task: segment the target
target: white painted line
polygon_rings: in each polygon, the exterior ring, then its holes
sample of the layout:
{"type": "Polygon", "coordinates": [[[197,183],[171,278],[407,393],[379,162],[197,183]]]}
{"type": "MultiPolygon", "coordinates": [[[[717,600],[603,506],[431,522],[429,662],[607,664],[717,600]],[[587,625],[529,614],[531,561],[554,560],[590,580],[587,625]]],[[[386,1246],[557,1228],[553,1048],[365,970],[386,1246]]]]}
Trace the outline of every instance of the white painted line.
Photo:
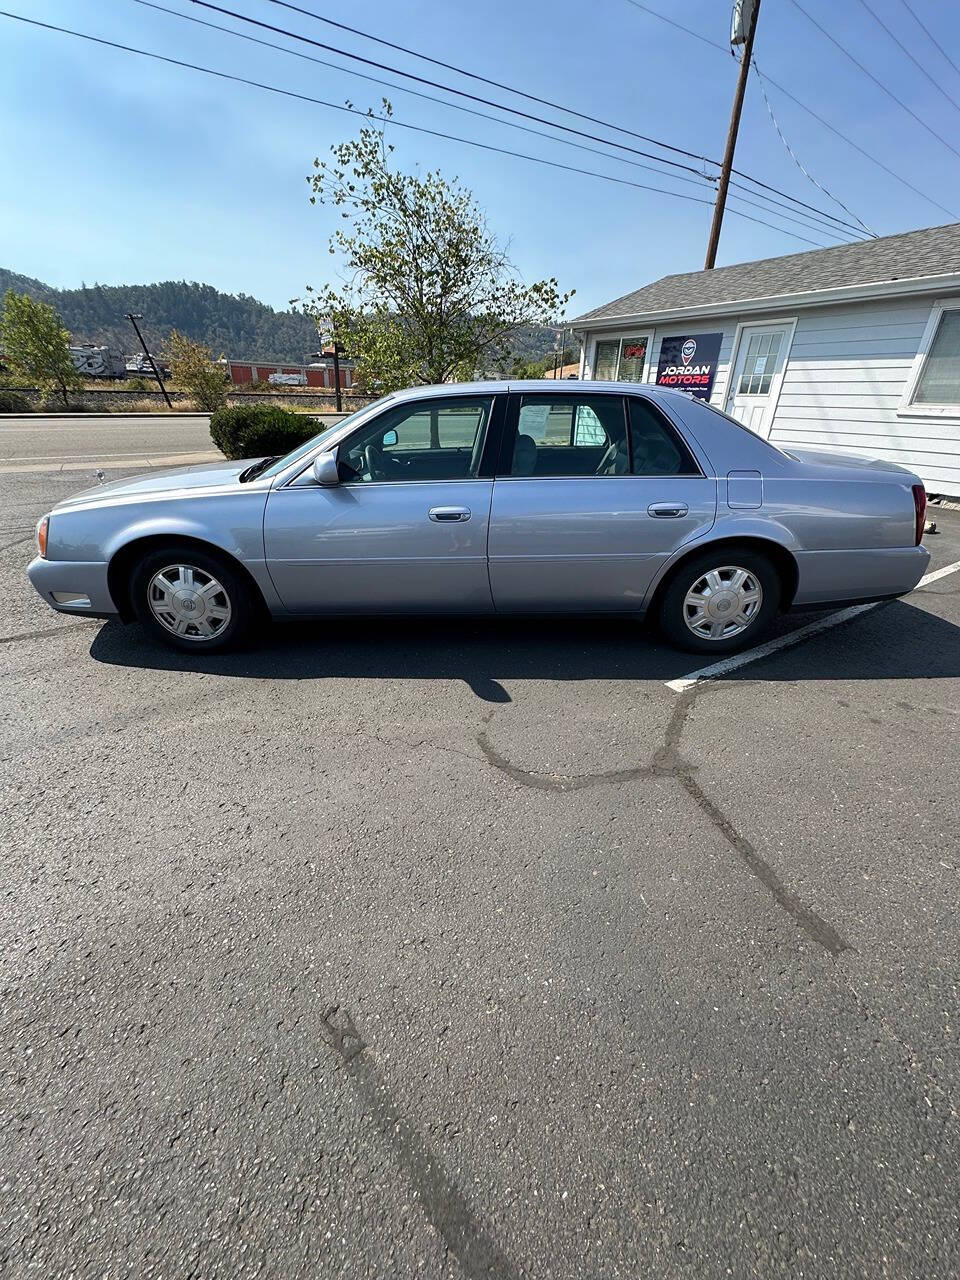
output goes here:
{"type": "Polygon", "coordinates": [[[960,561],[958,561],[926,575],[922,578],[917,585],[918,588],[926,585],[960,570],[960,561]]]}
{"type": "MultiPolygon", "coordinates": [[[[851,619],[877,607],[883,601],[875,601],[847,608],[835,614],[831,614],[786,635],[778,637],[755,648],[732,656],[690,673],[686,676],[666,682],[666,686],[676,693],[682,693],[700,681],[714,678],[802,642],[810,637],[842,624],[851,619]]],[[[926,575],[917,583],[917,589],[960,570],[960,560],[926,575]]]]}

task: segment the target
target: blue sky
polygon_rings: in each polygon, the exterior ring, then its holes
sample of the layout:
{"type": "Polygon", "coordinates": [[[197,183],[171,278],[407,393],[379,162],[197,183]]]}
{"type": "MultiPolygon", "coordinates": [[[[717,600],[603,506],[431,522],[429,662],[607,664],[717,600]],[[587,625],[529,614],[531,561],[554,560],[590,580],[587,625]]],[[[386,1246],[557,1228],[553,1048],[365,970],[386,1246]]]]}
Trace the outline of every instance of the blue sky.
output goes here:
{"type": "MultiPolygon", "coordinates": [[[[61,287],[187,279],[254,295],[275,306],[330,278],[335,266],[326,245],[337,215],[309,204],[306,175],[316,157],[360,127],[357,118],[0,19],[0,264],[61,287]]],[[[482,6],[425,0],[296,0],[307,8],[522,89],[712,158],[722,153],[736,71],[732,58],[693,38],[692,31],[724,45],[730,28],[727,0],[644,0],[673,21],[658,21],[624,0],[487,0],[482,6]]],[[[396,161],[406,169],[439,168],[473,189],[525,280],[551,275],[577,293],[566,314],[573,315],[667,273],[701,268],[710,218],[710,208],[395,129],[396,161]]],[[[386,92],[398,119],[628,179],[709,197],[709,192],[449,109],[193,25],[128,0],[3,0],[10,11],[330,100],[375,107],[386,92]]],[[[960,212],[960,160],[890,99],[816,30],[790,0],[764,0],[755,53],[760,67],[863,147],[948,209],[960,212]]],[[[903,0],[867,0],[932,76],[932,84],[876,23],[861,0],[801,0],[804,7],[922,119],[950,141],[960,133],[960,77],[913,21],[903,0]]],[[[946,213],[900,184],[771,88],[771,100],[790,144],[808,169],[881,235],[952,220],[946,213]]],[[[777,138],[755,81],[749,87],[736,164],[807,202],[841,212],[801,175],[777,138]]],[[[225,6],[377,60],[536,112],[535,106],[259,0],[216,0],[225,6]]],[[[810,248],[787,233],[727,216],[718,264],[810,248]]],[[[960,66],[960,14],[950,0],[909,0],[953,60],[960,66]]],[[[180,0],[160,3],[241,30],[253,29],[180,0]]],[[[783,222],[801,235],[819,238],[812,230],[783,222]]],[[[589,132],[591,125],[557,116],[589,132]]]]}

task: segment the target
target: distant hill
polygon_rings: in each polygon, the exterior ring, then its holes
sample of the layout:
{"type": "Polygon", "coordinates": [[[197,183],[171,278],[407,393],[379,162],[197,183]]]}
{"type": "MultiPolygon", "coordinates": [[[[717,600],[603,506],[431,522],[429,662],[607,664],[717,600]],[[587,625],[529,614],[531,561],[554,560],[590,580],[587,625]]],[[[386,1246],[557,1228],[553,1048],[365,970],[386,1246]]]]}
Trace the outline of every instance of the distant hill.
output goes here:
{"type": "MultiPolygon", "coordinates": [[[[111,346],[130,355],[140,349],[126,315],[129,311],[144,315],[141,327],[151,349],[162,351],[172,328],[208,345],[215,354],[269,361],[302,362],[307,353],[317,349],[317,334],[310,320],[294,311],[278,311],[249,296],[226,294],[211,286],[192,282],[170,281],[146,285],[115,286],[85,285],[78,289],[58,290],[40,281],[0,268],[0,296],[10,288],[55,306],[75,341],[111,346]]],[[[554,330],[537,327],[526,327],[517,334],[514,353],[534,360],[553,351],[554,330]]]]}
{"type": "Polygon", "coordinates": [[[131,353],[140,349],[126,314],[131,311],[145,316],[141,326],[150,346],[162,349],[172,328],[209,345],[217,357],[221,354],[278,361],[302,362],[306,354],[317,347],[317,332],[309,319],[293,311],[277,311],[249,296],[226,294],[206,284],[170,281],[147,285],[113,286],[94,285],[59,291],[40,281],[0,268],[0,295],[10,288],[55,306],[75,341],[107,345],[131,353]]]}

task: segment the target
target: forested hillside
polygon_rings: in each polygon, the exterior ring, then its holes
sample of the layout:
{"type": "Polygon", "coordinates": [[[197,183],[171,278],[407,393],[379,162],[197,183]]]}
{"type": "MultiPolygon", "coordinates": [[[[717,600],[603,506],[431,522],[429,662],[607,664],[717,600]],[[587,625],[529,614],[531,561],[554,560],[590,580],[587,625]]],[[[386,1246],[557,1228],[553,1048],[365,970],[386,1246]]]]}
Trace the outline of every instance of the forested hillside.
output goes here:
{"type": "MultiPolygon", "coordinates": [[[[308,353],[317,349],[317,332],[309,319],[293,311],[277,311],[249,296],[225,294],[212,286],[184,281],[170,281],[146,285],[114,286],[91,285],[69,290],[56,290],[41,281],[0,268],[0,296],[10,288],[55,306],[75,341],[112,346],[128,354],[140,350],[126,313],[142,313],[141,327],[152,350],[162,353],[172,328],[211,347],[215,356],[297,362],[302,362],[308,353]]],[[[555,330],[530,326],[516,333],[513,353],[534,360],[553,351],[555,330]]]]}
{"type": "Polygon", "coordinates": [[[317,346],[316,329],[307,318],[292,311],[277,311],[249,296],[225,294],[209,285],[171,281],[148,285],[108,286],[95,285],[59,291],[37,280],[0,269],[0,294],[11,288],[56,306],[75,341],[109,345],[131,353],[139,348],[126,314],[132,312],[144,315],[141,326],[150,345],[161,351],[172,328],[209,345],[215,354],[299,362],[317,346]]]}

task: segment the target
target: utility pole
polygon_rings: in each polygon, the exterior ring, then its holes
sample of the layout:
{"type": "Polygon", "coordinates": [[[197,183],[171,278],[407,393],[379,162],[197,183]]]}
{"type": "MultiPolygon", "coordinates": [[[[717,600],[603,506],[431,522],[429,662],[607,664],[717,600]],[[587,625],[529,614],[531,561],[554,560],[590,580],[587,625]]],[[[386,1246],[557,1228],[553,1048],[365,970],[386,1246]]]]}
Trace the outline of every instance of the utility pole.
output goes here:
{"type": "Polygon", "coordinates": [[[127,317],[131,322],[155,376],[168,408],[173,408],[169,395],[163,383],[160,373],[152,355],[149,351],[137,322],[144,317],[139,314],[127,313],[127,317]]]}
{"type": "Polygon", "coordinates": [[[333,354],[335,389],[335,404],[337,413],[342,413],[342,393],[340,379],[340,366],[339,362],[340,346],[338,342],[334,339],[332,348],[333,354]]]}
{"type": "Polygon", "coordinates": [[[745,92],[750,70],[754,41],[761,0],[736,0],[734,8],[734,20],[731,43],[743,43],[743,48],[739,75],[736,88],[711,227],[704,269],[714,269],[722,224],[745,92]]]}

